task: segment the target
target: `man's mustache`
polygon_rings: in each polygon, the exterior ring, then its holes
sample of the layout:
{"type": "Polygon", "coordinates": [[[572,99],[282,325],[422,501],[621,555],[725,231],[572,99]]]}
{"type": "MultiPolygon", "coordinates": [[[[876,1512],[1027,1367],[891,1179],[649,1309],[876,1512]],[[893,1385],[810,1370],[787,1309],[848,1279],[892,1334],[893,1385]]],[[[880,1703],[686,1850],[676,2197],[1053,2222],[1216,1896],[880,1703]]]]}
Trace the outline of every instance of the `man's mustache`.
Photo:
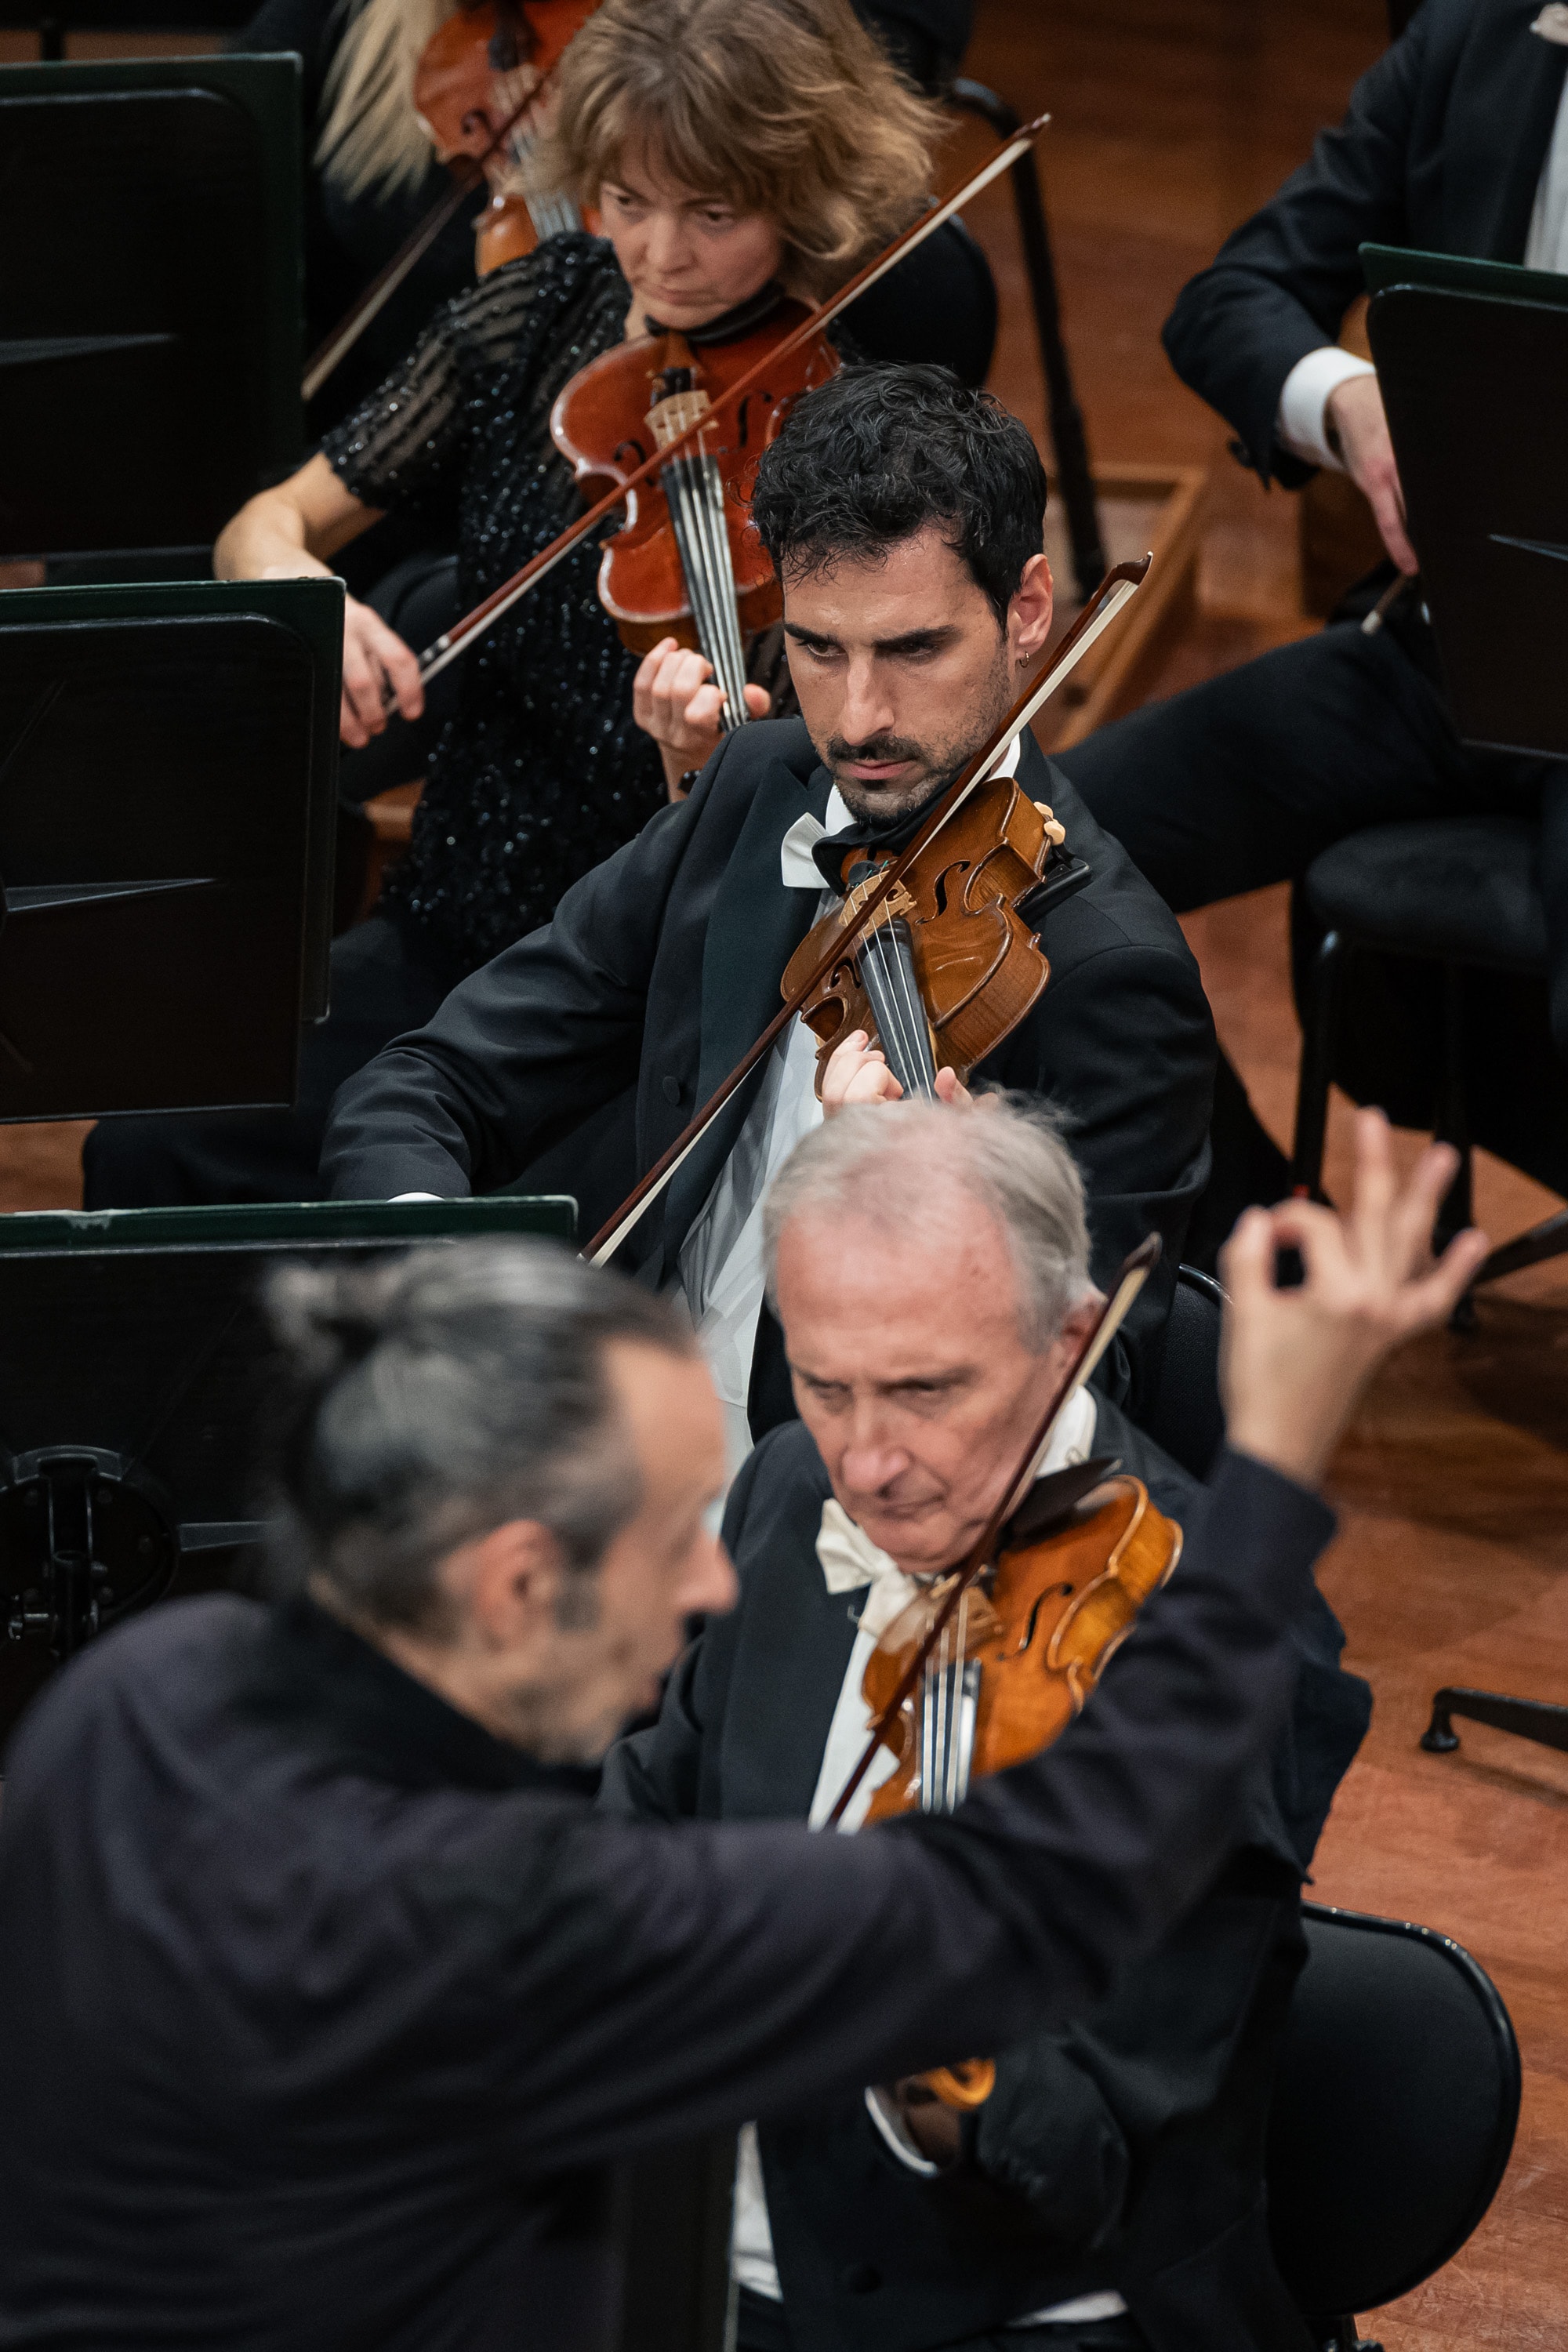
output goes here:
{"type": "Polygon", "coordinates": [[[877,763],[914,762],[926,764],[926,754],[923,747],[915,740],[882,734],[854,746],[839,737],[833,737],[826,747],[831,764],[841,765],[861,761],[877,763]]]}

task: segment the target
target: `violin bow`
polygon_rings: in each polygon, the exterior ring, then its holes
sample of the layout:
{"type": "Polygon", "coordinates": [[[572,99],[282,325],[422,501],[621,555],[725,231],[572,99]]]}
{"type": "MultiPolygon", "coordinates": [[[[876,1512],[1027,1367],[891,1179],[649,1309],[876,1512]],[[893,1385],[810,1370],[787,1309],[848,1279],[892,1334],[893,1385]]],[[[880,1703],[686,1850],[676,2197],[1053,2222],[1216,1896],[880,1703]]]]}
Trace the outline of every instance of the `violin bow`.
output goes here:
{"type": "Polygon", "coordinates": [[[866,291],[1026,152],[1051,118],[1043,114],[1023,127],[990,160],[852,276],[828,301],[817,307],[671,440],[658,448],[558,537],[428,646],[418,657],[421,682],[432,678],[550,572],[635,489],[667,465],[710,426],[716,415],[738,404],[785,359],[818,333],[855,299],[866,291]]]}
{"type": "Polygon", "coordinates": [[[769,1051],[825,976],[871,923],[916,856],[935,837],[1005,754],[1049,696],[1054,693],[1142,583],[1152,559],[1149,556],[1120,564],[1108,573],[1035,683],[1024,690],[996,732],[928,812],[906,847],[887,866],[860,905],[738,1064],[581,1254],[593,1265],[605,1263],[667,1185],[720,1112],[769,1051]]]}
{"type": "Polygon", "coordinates": [[[301,384],[301,399],[310,401],[461,207],[484,182],[484,165],[495,155],[543,91],[542,82],[509,115],[479,154],[453,159],[467,167],[421,220],[399,249],[372,280],[308,361],[301,384]]]}
{"type": "Polygon", "coordinates": [[[1111,1294],[1056,1390],[1025,1450],[1016,1475],[1007,1483],[975,1543],[966,1556],[889,1701],[874,1723],[864,1750],[825,1821],[824,1827],[836,1828],[874,1761],[884,1737],[913,1690],[963,1597],[990,1563],[1005,1525],[1024,1496],[1065,1408],[1090,1377],[1160,1258],[1162,1248],[1159,1234],[1150,1234],[1124,1261],[1111,1294]]]}

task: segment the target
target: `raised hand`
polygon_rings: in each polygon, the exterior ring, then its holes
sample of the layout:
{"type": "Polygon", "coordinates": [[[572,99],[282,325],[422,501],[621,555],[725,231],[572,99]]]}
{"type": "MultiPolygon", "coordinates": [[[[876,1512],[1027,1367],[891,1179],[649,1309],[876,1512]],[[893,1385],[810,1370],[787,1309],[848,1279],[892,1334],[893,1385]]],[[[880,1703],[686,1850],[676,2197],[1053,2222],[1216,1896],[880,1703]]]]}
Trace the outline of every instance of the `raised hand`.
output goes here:
{"type": "Polygon", "coordinates": [[[1396,1181],[1388,1123],[1380,1110],[1357,1113],[1355,1182],[1348,1216],[1303,1200],[1246,1211],[1221,1256],[1220,1272],[1228,1295],[1222,1345],[1221,1377],[1230,1444],[1310,1486],[1316,1483],[1365,1382],[1379,1362],[1400,1342],[1447,1319],[1487,1254],[1487,1237],[1473,1228],[1457,1236],[1435,1264],[1429,1244],[1434,1218],[1458,1161],[1448,1146],[1428,1146],[1406,1185],[1396,1181]],[[1290,1246],[1300,1253],[1305,1279],[1294,1289],[1277,1286],[1277,1253],[1290,1246]]]}

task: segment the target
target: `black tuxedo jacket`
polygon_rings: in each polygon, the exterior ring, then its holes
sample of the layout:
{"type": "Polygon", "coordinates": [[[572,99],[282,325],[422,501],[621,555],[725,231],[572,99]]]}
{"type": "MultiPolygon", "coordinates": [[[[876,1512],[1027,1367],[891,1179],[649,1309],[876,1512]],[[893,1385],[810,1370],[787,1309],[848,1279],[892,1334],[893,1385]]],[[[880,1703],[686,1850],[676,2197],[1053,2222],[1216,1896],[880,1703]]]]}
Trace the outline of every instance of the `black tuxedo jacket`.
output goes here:
{"type": "Polygon", "coordinates": [[[1363,240],[1517,263],[1521,260],[1568,65],[1568,51],[1529,32],[1540,0],[1424,0],[1407,29],[1357,85],[1342,124],[1319,137],[1311,160],[1226,242],[1213,266],[1185,287],[1164,330],[1164,346],[1180,377],[1235,426],[1247,464],[1293,487],[1311,471],[1276,442],[1274,427],[1281,389],[1296,362],[1337,336],[1345,312],[1365,286],[1357,249],[1363,240]]]}
{"type": "MultiPolygon", "coordinates": [[[[584,1203],[609,1211],[664,1150],[779,1008],[782,971],[816,913],[815,894],[781,884],[780,841],[805,811],[823,818],[831,784],[799,719],[751,724],[721,745],[687,801],[657,814],[637,837],[565,893],[552,921],[458,986],[425,1029],[397,1040],[340,1090],[321,1163],[332,1197],[368,1200],[416,1190],[448,1197],[510,1186],[553,1148],[552,1176],[584,1203]],[[574,1130],[593,1137],[594,1162],[571,1166],[574,1130]]],[[[1108,1384],[1137,1400],[1136,1371],[1162,1331],[1190,1211],[1206,1179],[1215,1034],[1194,961],[1173,916],[1027,735],[1020,774],[1032,796],[1052,803],[1093,878],[1047,917],[1042,938],[1053,975],[1038,1003],[979,1074],[1056,1104],[1087,1181],[1096,1276],[1103,1282],[1150,1229],[1162,1234],[1165,1255],[1125,1327],[1108,1384]]],[[[760,1071],[728,1106],[621,1252],[620,1263],[663,1281],[736,1138],[762,1078],[760,1071]]]]}
{"type": "MultiPolygon", "coordinates": [[[[1027,2202],[973,2163],[936,2180],[912,2173],[888,2150],[854,2092],[759,2126],[774,2246],[795,2352],[914,2352],[984,2334],[1027,2312],[1109,2286],[1121,2292],[1157,2352],[1305,2352],[1310,2340],[1269,2255],[1262,2189],[1263,2143],[1278,2037],[1301,1953],[1296,1889],[1330,1800],[1365,1729],[1366,1687],[1338,1670],[1342,1631],[1319,1598],[1297,1625],[1298,1684],[1292,1727],[1251,1791],[1239,1849],[1213,1889],[1084,2024],[1037,2038],[1008,2068],[1007,2163],[1032,2177],[1027,2202]]],[[[658,1724],[621,1743],[607,1761],[601,1803],[653,1818],[767,1819],[807,1816],[864,1596],[828,1593],[814,1549],[829,1478],[807,1431],[798,1423],[763,1440],[733,1486],[723,1532],[742,1581],[739,1607],[708,1625],[672,1678],[658,1724]]],[[[1100,1402],[1095,1453],[1117,1454],[1190,1531],[1205,1508],[1205,1493],[1107,1402],[1100,1402]]]]}

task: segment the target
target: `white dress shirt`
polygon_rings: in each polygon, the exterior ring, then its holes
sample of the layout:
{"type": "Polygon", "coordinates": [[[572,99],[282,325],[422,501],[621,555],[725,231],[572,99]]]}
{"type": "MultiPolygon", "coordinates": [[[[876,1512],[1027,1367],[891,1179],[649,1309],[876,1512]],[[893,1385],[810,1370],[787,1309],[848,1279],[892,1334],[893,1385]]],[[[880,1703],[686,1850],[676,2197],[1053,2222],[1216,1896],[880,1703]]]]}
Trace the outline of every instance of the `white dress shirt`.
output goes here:
{"type": "MultiPolygon", "coordinates": [[[[1277,439],[1306,463],[1336,471],[1345,470],[1327,436],[1327,402],[1340,385],[1352,378],[1375,373],[1372,363],[1335,345],[1325,345],[1306,354],[1290,371],[1281,390],[1276,425],[1277,439]]],[[[1525,267],[1559,273],[1568,271],[1568,88],[1565,84],[1545,163],[1539,181],[1524,257],[1525,267]]]]}
{"type": "MultiPolygon", "coordinates": [[[[777,1043],[736,1142],[683,1243],[679,1257],[679,1284],[723,1409],[731,1475],[751,1448],[746,1409],[756,1333],[763,1294],[762,1203],[771,1180],[800,1139],[822,1122],[822,1108],[816,1093],[817,1037],[798,1019],[777,1043]]],[[[839,900],[826,885],[811,854],[816,843],[853,829],[853,817],[836,785],[830,790],[823,824],[805,812],[781,838],[780,865],[784,888],[817,893],[816,920],[839,900]]],[[[1016,741],[997,769],[998,774],[1014,774],[1021,751],[1016,741]]]]}
{"type": "MultiPolygon", "coordinates": [[[[867,1664],[880,1635],[914,1597],[918,1588],[830,1499],[825,1503],[817,1541],[818,1559],[830,1593],[848,1592],[869,1586],[826,1740],[808,1820],[820,1829],[865,1747],[872,1721],[861,1689],[867,1664]]],[[[731,2262],[735,2279],[761,2295],[781,2300],[755,2128],[747,2124],[741,2136],[736,2178],[731,2262]]],[[[1093,1447],[1097,1413],[1094,1397],[1086,1388],[1070,1402],[1038,1465],[1037,1477],[1089,1458],[1093,1447]]],[[[891,2104],[869,2087],[864,2095],[871,2120],[898,2159],[917,2174],[932,2175],[938,2170],[906,2135],[891,2104]]],[[[1079,2297],[1006,2323],[1020,2326],[1053,2322],[1086,2322],[1120,2315],[1127,2307],[1119,2294],[1110,2291],[1079,2297]]],[[[895,1766],[891,1752],[882,1749],[837,1825],[841,1833],[852,1833],[863,1823],[875,1791],[895,1766]]]]}

